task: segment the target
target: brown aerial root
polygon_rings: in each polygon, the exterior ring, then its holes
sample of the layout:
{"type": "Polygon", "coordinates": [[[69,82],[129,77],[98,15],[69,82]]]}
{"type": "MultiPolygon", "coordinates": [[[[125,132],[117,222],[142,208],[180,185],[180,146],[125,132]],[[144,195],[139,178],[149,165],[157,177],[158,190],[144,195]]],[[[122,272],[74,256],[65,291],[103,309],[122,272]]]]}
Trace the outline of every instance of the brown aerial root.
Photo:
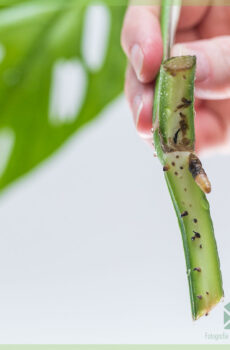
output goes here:
{"type": "Polygon", "coordinates": [[[209,180],[207,175],[202,166],[202,164],[198,157],[193,153],[191,153],[189,157],[189,170],[191,173],[194,179],[197,184],[201,189],[204,193],[210,193],[211,191],[211,184],[209,180]]]}
{"type": "Polygon", "coordinates": [[[209,180],[206,174],[199,174],[195,177],[195,181],[199,187],[200,187],[203,192],[207,193],[207,194],[211,192],[211,185],[209,180]]]}

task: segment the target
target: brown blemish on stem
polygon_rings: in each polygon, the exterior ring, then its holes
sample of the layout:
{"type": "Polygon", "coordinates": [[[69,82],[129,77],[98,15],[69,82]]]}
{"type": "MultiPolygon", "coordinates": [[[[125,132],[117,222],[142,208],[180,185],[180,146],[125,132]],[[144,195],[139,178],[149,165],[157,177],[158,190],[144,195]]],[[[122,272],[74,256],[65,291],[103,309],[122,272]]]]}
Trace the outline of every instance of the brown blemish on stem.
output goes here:
{"type": "Polygon", "coordinates": [[[183,211],[185,212],[181,213],[181,217],[189,216],[188,215],[188,211],[183,211]]]}
{"type": "Polygon", "coordinates": [[[197,267],[192,270],[194,271],[201,272],[201,268],[199,267],[197,267]]]}
{"type": "Polygon", "coordinates": [[[178,139],[178,135],[181,129],[178,129],[175,134],[173,138],[174,144],[177,144],[178,139]]]}
{"type": "Polygon", "coordinates": [[[193,231],[195,235],[196,238],[201,238],[201,237],[200,233],[199,233],[195,231],[193,231]]]}
{"type": "MultiPolygon", "coordinates": [[[[166,146],[162,141],[162,146],[163,150],[167,153],[175,151],[193,151],[193,142],[187,138],[187,132],[189,128],[187,117],[184,113],[180,112],[179,115],[180,115],[179,126],[173,137],[169,137],[167,142],[168,144],[166,146]],[[179,137],[180,134],[180,139],[179,137]]],[[[163,141],[162,139],[160,140],[163,141]]]]}
{"type": "Polygon", "coordinates": [[[182,132],[183,136],[185,135],[188,128],[187,118],[186,115],[181,112],[179,113],[181,118],[179,125],[180,123],[180,128],[182,132]]]}
{"type": "Polygon", "coordinates": [[[184,151],[193,152],[194,147],[193,146],[188,139],[184,138],[186,139],[181,143],[182,142],[175,144],[173,138],[171,137],[168,138],[167,145],[164,141],[161,133],[159,129],[159,135],[162,149],[164,153],[168,153],[184,151]]]}
{"type": "Polygon", "coordinates": [[[187,100],[184,96],[181,100],[182,103],[179,105],[177,107],[175,111],[176,112],[181,109],[187,108],[191,105],[192,101],[188,100],[187,100]]]}
{"type": "Polygon", "coordinates": [[[163,168],[163,171],[166,172],[171,168],[167,165],[166,164],[163,168]]]}

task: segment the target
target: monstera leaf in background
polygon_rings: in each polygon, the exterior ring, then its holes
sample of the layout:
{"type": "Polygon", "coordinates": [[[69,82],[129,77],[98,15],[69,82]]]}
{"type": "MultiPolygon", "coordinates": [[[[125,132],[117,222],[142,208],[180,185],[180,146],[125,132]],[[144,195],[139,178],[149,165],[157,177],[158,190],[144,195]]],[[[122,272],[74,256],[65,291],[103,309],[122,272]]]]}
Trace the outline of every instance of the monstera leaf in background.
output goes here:
{"type": "Polygon", "coordinates": [[[123,85],[125,60],[120,47],[120,31],[126,4],[117,6],[108,0],[101,0],[97,3],[89,0],[10,0],[0,2],[0,190],[31,170],[57,150],[72,135],[78,131],[81,127],[97,117],[101,110],[122,91],[123,85]]]}

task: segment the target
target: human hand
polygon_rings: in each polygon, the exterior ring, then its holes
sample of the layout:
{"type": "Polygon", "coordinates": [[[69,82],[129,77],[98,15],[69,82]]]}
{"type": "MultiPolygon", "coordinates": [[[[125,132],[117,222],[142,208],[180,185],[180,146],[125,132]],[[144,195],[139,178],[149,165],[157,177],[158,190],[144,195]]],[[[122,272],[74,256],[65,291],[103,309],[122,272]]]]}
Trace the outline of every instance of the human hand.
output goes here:
{"type": "MultiPolygon", "coordinates": [[[[230,119],[230,6],[183,6],[178,26],[175,44],[172,50],[172,56],[185,55],[197,55],[197,66],[195,86],[195,105],[196,115],[195,119],[196,139],[196,150],[198,151],[212,147],[225,144],[229,141],[230,119]]],[[[125,16],[121,39],[122,46],[129,60],[126,77],[125,92],[131,108],[138,133],[146,140],[152,142],[152,115],[154,87],[154,81],[159,70],[162,59],[162,43],[159,19],[160,8],[156,6],[138,6],[130,5],[125,16]]]]}

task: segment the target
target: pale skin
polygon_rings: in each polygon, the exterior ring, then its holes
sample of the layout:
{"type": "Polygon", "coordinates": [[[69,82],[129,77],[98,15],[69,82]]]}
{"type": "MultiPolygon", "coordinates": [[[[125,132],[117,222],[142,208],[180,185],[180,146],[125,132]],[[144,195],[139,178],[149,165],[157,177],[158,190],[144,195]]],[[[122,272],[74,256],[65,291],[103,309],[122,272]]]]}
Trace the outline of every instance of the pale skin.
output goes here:
{"type": "MultiPolygon", "coordinates": [[[[229,142],[230,128],[230,6],[183,6],[176,36],[176,43],[172,50],[172,56],[192,54],[197,56],[197,67],[195,87],[195,103],[196,115],[195,119],[196,137],[196,150],[199,151],[229,142]]],[[[159,70],[162,58],[162,43],[159,20],[159,6],[135,6],[130,4],[125,17],[121,38],[122,46],[129,60],[126,76],[125,89],[125,94],[130,105],[137,131],[150,144],[152,140],[152,115],[154,88],[154,81],[159,70]]]]}

